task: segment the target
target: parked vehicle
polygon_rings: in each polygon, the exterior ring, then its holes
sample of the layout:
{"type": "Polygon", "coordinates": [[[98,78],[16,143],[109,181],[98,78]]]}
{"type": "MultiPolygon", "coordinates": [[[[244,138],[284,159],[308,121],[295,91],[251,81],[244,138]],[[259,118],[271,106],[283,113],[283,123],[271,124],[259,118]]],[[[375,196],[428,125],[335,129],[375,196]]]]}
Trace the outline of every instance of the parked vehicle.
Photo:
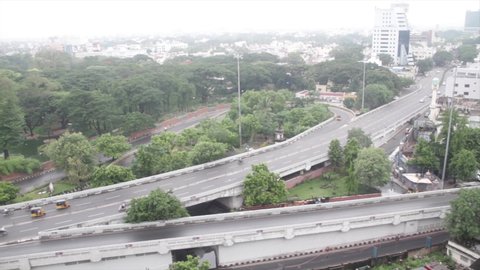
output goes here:
{"type": "Polygon", "coordinates": [[[6,236],[8,233],[6,229],[4,228],[6,227],[1,227],[0,230],[0,236],[6,236]]]}
{"type": "Polygon", "coordinates": [[[57,200],[56,203],[56,209],[58,210],[65,209],[70,207],[70,205],[66,200],[62,199],[63,200],[57,200]]]}
{"type": "Polygon", "coordinates": [[[30,210],[32,218],[33,217],[40,217],[46,215],[46,213],[42,207],[32,207],[30,210]]]}

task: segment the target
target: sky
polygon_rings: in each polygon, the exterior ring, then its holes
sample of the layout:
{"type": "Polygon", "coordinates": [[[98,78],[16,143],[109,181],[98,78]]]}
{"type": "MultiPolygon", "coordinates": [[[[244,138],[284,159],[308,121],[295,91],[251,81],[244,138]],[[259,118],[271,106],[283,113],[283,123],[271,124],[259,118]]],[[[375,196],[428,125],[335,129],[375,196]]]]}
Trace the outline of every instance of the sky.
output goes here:
{"type": "MultiPolygon", "coordinates": [[[[198,1],[184,0],[171,1],[163,0],[136,1],[126,0],[85,0],[81,1],[71,0],[37,1],[19,0],[0,0],[0,39],[6,40],[13,39],[45,38],[55,36],[90,37],[131,35],[166,35],[190,33],[222,33],[279,31],[283,32],[300,31],[320,31],[332,29],[341,29],[369,30],[373,29],[375,7],[385,8],[395,1],[387,0],[366,1],[362,0],[296,0],[248,0],[238,1],[230,0],[198,1]]],[[[407,0],[394,2],[409,3],[408,21],[413,29],[431,29],[437,26],[441,29],[450,28],[462,28],[466,10],[480,10],[480,1],[476,0],[407,0]]]]}

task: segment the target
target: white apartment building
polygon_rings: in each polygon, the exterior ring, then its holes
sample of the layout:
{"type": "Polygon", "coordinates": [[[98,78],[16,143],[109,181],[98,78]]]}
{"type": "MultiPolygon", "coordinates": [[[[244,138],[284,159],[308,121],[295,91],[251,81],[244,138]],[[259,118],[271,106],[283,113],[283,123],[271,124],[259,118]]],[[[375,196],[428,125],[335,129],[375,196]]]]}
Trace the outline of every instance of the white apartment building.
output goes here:
{"type": "Polygon", "coordinates": [[[447,78],[445,92],[446,96],[451,97],[453,92],[455,96],[460,96],[466,99],[480,100],[480,63],[475,63],[466,68],[457,68],[456,72],[456,76],[451,76],[447,78]]]}
{"type": "Polygon", "coordinates": [[[372,37],[372,52],[377,56],[380,54],[388,54],[394,59],[394,65],[408,65],[408,59],[410,40],[410,31],[408,27],[407,15],[408,9],[408,4],[395,3],[388,9],[375,8],[375,24],[372,37]]]}

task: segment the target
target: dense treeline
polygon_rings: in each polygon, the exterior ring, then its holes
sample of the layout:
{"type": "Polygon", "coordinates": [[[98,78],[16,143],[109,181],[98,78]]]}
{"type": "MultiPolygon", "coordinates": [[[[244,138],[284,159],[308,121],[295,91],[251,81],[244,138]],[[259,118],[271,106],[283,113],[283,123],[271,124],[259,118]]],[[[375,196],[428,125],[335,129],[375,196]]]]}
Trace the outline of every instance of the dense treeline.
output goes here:
{"type": "MultiPolygon", "coordinates": [[[[103,57],[73,58],[62,52],[43,49],[34,56],[23,54],[0,57],[0,118],[9,125],[0,130],[0,144],[7,159],[9,155],[8,149],[20,143],[25,136],[39,136],[46,137],[57,136],[56,129],[79,131],[88,136],[114,132],[126,135],[138,130],[152,127],[154,122],[171,112],[191,110],[194,106],[215,102],[229,102],[237,93],[237,62],[232,56],[196,57],[179,57],[160,65],[142,54],[128,59],[103,57]]],[[[344,43],[331,52],[335,60],[311,66],[307,66],[299,54],[293,53],[282,59],[267,53],[255,54],[244,54],[240,62],[242,92],[249,98],[249,90],[273,90],[286,89],[285,93],[314,88],[316,83],[332,82],[332,91],[361,91],[363,64],[357,61],[363,58],[361,46],[344,43]]],[[[318,114],[324,114],[316,109],[306,113],[302,122],[293,124],[281,123],[299,112],[281,113],[279,109],[265,107],[258,114],[242,116],[241,123],[250,128],[243,139],[253,138],[259,134],[271,134],[274,129],[280,127],[290,136],[304,130],[318,119],[318,114]],[[255,127],[260,122],[260,128],[255,127]]],[[[391,100],[396,93],[408,83],[383,68],[369,64],[366,79],[367,86],[365,108],[373,108],[391,100]]],[[[239,125],[237,119],[232,115],[232,129],[239,125]]],[[[349,101],[349,107],[359,107],[359,99],[355,102],[349,101]]],[[[269,93],[263,102],[269,103],[269,93]]]]}

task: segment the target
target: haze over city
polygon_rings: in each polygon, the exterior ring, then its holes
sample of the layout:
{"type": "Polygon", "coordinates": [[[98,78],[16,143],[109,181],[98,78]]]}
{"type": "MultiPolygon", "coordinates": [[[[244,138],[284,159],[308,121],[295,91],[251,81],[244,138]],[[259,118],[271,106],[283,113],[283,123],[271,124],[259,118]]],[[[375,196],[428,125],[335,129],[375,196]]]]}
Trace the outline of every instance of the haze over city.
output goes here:
{"type": "MultiPolygon", "coordinates": [[[[45,38],[53,36],[63,36],[86,37],[149,34],[161,34],[165,35],[191,33],[259,32],[272,31],[319,31],[339,28],[368,31],[373,28],[375,7],[386,8],[394,1],[238,1],[66,1],[1,1],[0,3],[0,39],[6,40],[13,39],[45,38]]],[[[480,1],[402,1],[409,4],[409,23],[411,27],[421,29],[438,27],[442,29],[449,28],[459,28],[463,26],[466,10],[479,10],[480,1]]]]}

